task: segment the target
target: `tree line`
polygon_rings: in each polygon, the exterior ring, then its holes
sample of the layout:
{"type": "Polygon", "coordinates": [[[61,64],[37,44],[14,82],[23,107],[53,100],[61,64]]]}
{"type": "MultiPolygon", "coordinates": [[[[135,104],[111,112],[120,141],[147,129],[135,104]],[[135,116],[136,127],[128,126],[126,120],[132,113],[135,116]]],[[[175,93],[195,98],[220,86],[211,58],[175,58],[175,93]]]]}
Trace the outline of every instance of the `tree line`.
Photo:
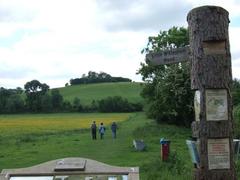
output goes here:
{"type": "Polygon", "coordinates": [[[33,80],[28,82],[24,85],[24,89],[19,88],[13,89],[6,89],[2,87],[0,89],[0,114],[11,113],[39,113],[62,112],[129,112],[142,111],[143,107],[142,103],[134,103],[130,102],[126,99],[119,96],[109,97],[99,100],[93,100],[90,105],[82,105],[81,100],[76,96],[72,102],[64,100],[58,89],[54,89],[50,90],[48,85],[44,83],[41,83],[37,80],[33,80]]]}
{"type": "Polygon", "coordinates": [[[87,84],[95,83],[112,82],[131,82],[132,80],[127,78],[119,77],[113,77],[110,75],[104,72],[102,72],[98,73],[93,71],[89,71],[87,75],[85,74],[83,74],[81,78],[70,79],[70,85],[74,85],[87,84]]]}

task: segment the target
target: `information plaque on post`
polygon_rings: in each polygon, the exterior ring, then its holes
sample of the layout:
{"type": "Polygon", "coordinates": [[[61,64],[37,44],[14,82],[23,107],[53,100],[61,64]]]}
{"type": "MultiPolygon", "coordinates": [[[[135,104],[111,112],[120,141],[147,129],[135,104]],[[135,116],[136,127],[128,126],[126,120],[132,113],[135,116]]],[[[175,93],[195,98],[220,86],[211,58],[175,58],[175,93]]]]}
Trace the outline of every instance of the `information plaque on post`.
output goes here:
{"type": "Polygon", "coordinates": [[[208,121],[213,121],[228,120],[228,111],[227,94],[227,90],[223,89],[211,90],[207,89],[206,92],[206,117],[208,121]]]}
{"type": "Polygon", "coordinates": [[[230,152],[229,143],[229,139],[225,138],[223,139],[208,139],[208,158],[209,168],[210,170],[215,169],[229,169],[230,167],[230,152]]]}

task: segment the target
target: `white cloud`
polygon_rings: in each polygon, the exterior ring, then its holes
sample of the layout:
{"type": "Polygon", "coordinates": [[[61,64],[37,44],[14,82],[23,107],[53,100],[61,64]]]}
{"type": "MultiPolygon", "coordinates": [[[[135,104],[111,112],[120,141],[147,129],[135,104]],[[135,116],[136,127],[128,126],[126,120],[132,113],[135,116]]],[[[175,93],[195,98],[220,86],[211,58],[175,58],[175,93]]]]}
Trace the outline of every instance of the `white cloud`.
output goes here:
{"type": "Polygon", "coordinates": [[[100,8],[100,17],[102,17],[102,22],[105,26],[108,31],[117,31],[128,30],[137,32],[138,31],[147,31],[151,30],[158,31],[161,29],[167,30],[174,25],[177,26],[181,26],[186,25],[185,18],[187,10],[191,8],[190,3],[186,3],[186,1],[182,0],[178,0],[178,7],[175,0],[169,0],[168,2],[164,1],[148,0],[149,1],[141,0],[136,0],[130,1],[126,0],[118,1],[118,2],[110,0],[103,0],[105,1],[97,0],[100,8]]]}
{"type": "Polygon", "coordinates": [[[235,78],[240,79],[240,58],[238,59],[234,59],[236,60],[232,62],[232,72],[233,78],[235,78]]]}
{"type": "Polygon", "coordinates": [[[231,27],[230,26],[229,31],[230,45],[232,57],[233,59],[238,58],[240,58],[239,40],[237,37],[239,36],[240,31],[240,27],[236,28],[237,27],[231,27]]]}
{"type": "MultiPolygon", "coordinates": [[[[235,25],[237,24],[235,20],[240,16],[239,10],[240,6],[238,1],[231,0],[217,1],[205,0],[201,1],[185,0],[177,1],[173,0],[165,1],[148,0],[150,1],[138,0],[127,1],[93,0],[84,1],[74,0],[43,0],[39,1],[25,0],[0,0],[0,62],[1,66],[0,71],[0,86],[12,88],[19,86],[23,87],[26,82],[37,78],[41,83],[47,83],[51,88],[63,86],[68,81],[72,78],[76,78],[89,71],[103,71],[114,76],[121,76],[130,78],[138,82],[142,78],[134,73],[140,68],[140,62],[144,60],[143,55],[139,52],[146,46],[148,36],[157,35],[160,30],[165,30],[173,26],[187,26],[186,17],[189,10],[194,7],[208,3],[213,4],[219,4],[225,7],[229,11],[235,25]]],[[[235,77],[239,76],[239,47],[237,41],[240,27],[231,27],[230,23],[230,39],[233,63],[233,73],[235,77]]]]}

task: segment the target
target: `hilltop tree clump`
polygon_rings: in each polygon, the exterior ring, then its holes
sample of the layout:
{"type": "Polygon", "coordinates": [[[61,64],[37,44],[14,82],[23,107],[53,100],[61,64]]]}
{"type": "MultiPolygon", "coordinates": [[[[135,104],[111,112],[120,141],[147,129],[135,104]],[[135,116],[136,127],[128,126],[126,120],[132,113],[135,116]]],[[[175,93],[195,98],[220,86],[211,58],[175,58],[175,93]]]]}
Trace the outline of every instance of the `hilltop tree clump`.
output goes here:
{"type": "Polygon", "coordinates": [[[73,79],[70,80],[70,85],[88,84],[95,83],[113,82],[131,82],[132,80],[127,78],[119,77],[113,77],[110,75],[104,72],[97,73],[89,70],[88,75],[83,74],[81,78],[77,78],[73,79]]]}

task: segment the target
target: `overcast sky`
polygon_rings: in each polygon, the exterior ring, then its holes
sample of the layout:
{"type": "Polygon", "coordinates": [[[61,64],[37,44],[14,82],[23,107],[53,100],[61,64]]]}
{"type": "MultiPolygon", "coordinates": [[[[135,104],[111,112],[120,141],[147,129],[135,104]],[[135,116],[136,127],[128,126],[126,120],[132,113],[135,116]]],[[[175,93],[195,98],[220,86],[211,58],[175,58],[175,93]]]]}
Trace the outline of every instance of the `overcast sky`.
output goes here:
{"type": "Polygon", "coordinates": [[[240,47],[239,43],[240,25],[240,0],[169,0],[165,1],[157,0],[0,0],[0,87],[9,88],[23,87],[26,82],[36,79],[43,83],[49,84],[50,88],[58,87],[62,87],[72,78],[77,78],[88,71],[103,72],[109,73],[113,76],[120,76],[129,78],[135,81],[141,81],[141,76],[135,74],[140,67],[140,62],[144,62],[144,55],[141,54],[141,50],[146,47],[148,36],[153,36],[158,34],[160,30],[167,30],[174,26],[182,26],[187,27],[186,17],[188,12],[193,8],[204,5],[216,5],[221,6],[229,12],[231,22],[229,26],[233,76],[240,79],[240,47]]]}

